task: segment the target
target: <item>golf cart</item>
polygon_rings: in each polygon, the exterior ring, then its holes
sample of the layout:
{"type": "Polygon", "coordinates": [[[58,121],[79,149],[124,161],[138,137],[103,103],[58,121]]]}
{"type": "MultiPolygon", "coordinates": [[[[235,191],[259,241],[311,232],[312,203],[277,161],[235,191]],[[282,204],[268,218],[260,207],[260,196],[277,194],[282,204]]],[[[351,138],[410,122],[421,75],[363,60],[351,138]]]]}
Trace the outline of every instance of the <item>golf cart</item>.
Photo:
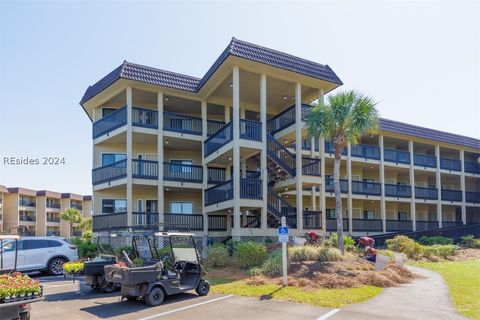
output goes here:
{"type": "Polygon", "coordinates": [[[121,284],[122,299],[135,300],[139,298],[143,298],[148,306],[158,306],[163,302],[165,295],[171,295],[193,290],[202,296],[208,294],[210,287],[209,283],[204,278],[204,270],[201,264],[199,254],[195,246],[193,234],[183,233],[155,232],[150,240],[159,237],[163,238],[165,246],[161,249],[157,251],[157,246],[150,246],[154,251],[154,256],[150,259],[144,260],[142,266],[135,266],[126,253],[123,251],[123,257],[126,265],[118,264],[105,266],[105,279],[109,281],[121,284]]]}
{"type": "Polygon", "coordinates": [[[0,234],[0,319],[5,320],[11,320],[15,319],[26,320],[30,319],[30,304],[36,302],[43,300],[43,288],[37,283],[31,279],[26,275],[22,275],[16,271],[18,259],[18,241],[21,237],[16,234],[0,234]],[[15,282],[20,284],[24,287],[22,291],[17,293],[10,293],[12,289],[11,285],[15,282]],[[14,262],[9,259],[4,261],[3,252],[14,251],[15,255],[14,262]]]}

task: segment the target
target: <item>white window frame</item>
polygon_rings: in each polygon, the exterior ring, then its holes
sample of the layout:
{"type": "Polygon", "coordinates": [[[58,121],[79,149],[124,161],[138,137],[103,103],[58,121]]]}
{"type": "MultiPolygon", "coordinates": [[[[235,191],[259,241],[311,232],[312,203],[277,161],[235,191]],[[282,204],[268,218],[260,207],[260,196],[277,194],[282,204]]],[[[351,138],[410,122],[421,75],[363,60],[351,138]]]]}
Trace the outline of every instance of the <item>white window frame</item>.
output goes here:
{"type": "Polygon", "coordinates": [[[169,202],[169,209],[170,213],[174,213],[172,209],[172,204],[177,203],[182,203],[182,212],[183,210],[183,203],[190,203],[192,206],[192,212],[190,213],[183,213],[185,212],[177,213],[174,214],[194,214],[194,207],[195,209],[194,201],[176,201],[174,200],[169,202]]]}

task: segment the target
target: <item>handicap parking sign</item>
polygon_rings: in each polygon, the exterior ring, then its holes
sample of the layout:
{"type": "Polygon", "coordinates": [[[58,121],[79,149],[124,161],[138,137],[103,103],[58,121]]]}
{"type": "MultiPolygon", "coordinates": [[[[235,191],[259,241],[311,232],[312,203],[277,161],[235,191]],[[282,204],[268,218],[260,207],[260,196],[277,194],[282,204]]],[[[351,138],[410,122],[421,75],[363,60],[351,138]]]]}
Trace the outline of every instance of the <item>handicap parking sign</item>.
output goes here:
{"type": "Polygon", "coordinates": [[[288,227],[280,227],[279,226],[278,231],[279,242],[288,242],[288,227]]]}

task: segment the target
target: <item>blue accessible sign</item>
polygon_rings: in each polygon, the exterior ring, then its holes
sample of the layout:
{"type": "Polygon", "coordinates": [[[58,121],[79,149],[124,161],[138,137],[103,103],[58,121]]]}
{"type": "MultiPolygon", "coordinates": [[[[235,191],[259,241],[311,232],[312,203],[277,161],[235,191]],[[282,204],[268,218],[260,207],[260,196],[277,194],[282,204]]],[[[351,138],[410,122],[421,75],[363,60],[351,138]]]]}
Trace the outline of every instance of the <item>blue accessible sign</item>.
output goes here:
{"type": "Polygon", "coordinates": [[[288,227],[279,227],[278,230],[278,234],[279,242],[288,242],[288,227]]]}

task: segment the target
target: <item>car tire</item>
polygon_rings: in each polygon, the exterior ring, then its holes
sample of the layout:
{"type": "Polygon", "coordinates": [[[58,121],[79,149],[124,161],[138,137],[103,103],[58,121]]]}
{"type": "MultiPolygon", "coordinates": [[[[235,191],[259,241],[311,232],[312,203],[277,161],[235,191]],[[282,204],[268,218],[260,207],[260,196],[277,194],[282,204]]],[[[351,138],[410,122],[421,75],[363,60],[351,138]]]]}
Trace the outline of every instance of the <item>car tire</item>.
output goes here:
{"type": "Polygon", "coordinates": [[[162,289],[158,287],[155,287],[150,290],[150,291],[145,297],[145,301],[147,305],[152,306],[158,306],[163,303],[164,297],[164,293],[162,289]]]}
{"type": "Polygon", "coordinates": [[[107,281],[103,282],[100,288],[102,293],[110,293],[114,292],[116,288],[116,284],[112,282],[108,282],[107,281]]]}
{"type": "Polygon", "coordinates": [[[207,295],[208,294],[210,289],[210,285],[208,281],[205,280],[201,280],[198,285],[196,289],[195,290],[198,295],[203,296],[207,295]]]}
{"type": "Polygon", "coordinates": [[[55,258],[51,260],[48,265],[48,273],[51,275],[55,276],[62,275],[63,273],[63,265],[66,261],[65,259],[61,258],[55,258]]]}

